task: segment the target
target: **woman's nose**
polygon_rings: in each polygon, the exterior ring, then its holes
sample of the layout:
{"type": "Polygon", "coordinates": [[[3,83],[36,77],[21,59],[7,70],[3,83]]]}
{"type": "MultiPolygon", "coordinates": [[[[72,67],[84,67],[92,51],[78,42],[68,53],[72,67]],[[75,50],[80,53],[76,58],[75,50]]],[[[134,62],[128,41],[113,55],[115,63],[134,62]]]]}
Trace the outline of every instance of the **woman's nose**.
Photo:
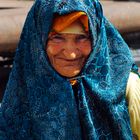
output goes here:
{"type": "Polygon", "coordinates": [[[73,42],[69,42],[64,46],[64,50],[63,53],[67,59],[73,59],[77,58],[80,54],[78,47],[74,41],[73,42]]]}

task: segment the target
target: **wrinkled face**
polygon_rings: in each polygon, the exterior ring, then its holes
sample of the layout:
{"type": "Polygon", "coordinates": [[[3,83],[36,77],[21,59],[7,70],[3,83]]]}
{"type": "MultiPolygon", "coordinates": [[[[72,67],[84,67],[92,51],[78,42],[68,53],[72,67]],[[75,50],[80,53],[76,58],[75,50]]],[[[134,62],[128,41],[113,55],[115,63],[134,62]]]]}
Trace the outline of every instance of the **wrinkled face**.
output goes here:
{"type": "Polygon", "coordinates": [[[46,48],[47,54],[49,58],[50,62],[53,67],[60,75],[68,77],[72,77],[78,75],[80,72],[85,63],[85,62],[91,51],[91,44],[90,39],[88,34],[75,34],[65,33],[61,33],[59,34],[51,35],[48,40],[46,48]]]}

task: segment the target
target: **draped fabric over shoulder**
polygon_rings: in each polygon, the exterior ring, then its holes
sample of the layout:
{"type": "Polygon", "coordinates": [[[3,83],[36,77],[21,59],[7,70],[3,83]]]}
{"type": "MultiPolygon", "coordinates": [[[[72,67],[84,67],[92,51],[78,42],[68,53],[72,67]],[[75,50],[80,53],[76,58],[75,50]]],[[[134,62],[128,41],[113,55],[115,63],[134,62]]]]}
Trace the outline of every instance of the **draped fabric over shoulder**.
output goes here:
{"type": "Polygon", "coordinates": [[[13,66],[2,103],[0,114],[0,140],[83,140],[81,139],[90,140],[132,140],[132,135],[129,118],[128,107],[125,98],[126,85],[133,62],[128,46],[123,40],[120,35],[108,20],[104,17],[101,6],[98,0],[36,0],[28,14],[21,36],[19,44],[17,49],[13,66]],[[76,99],[71,85],[69,79],[58,74],[53,68],[49,62],[46,53],[46,42],[52,25],[53,17],[56,13],[60,15],[64,15],[76,11],[81,11],[85,12],[89,20],[89,29],[92,42],[92,51],[87,61],[80,74],[74,78],[78,80],[77,93],[77,99],[76,99]]]}

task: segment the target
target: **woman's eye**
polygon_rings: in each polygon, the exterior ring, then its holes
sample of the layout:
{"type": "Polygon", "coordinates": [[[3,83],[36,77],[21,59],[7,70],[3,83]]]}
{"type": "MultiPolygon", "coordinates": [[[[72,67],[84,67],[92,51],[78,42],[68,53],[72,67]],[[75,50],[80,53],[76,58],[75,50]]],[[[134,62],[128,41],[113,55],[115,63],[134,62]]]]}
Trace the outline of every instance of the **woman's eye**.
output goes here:
{"type": "Polygon", "coordinates": [[[59,36],[54,36],[49,39],[49,40],[55,43],[63,42],[65,39],[63,37],[59,36]]]}
{"type": "Polygon", "coordinates": [[[76,41],[79,42],[89,41],[90,40],[88,35],[80,35],[76,37],[76,41]]]}

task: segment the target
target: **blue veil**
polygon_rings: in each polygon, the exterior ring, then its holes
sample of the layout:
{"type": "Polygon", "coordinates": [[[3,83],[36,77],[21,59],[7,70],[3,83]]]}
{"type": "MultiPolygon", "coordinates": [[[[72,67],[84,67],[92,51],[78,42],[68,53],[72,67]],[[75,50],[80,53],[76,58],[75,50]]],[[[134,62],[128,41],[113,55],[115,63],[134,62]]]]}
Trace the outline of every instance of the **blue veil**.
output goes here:
{"type": "Polygon", "coordinates": [[[34,4],[29,12],[21,35],[19,44],[17,49],[13,66],[2,103],[0,114],[0,140],[83,140],[81,139],[90,140],[132,140],[132,136],[129,118],[127,103],[125,97],[126,86],[128,78],[133,62],[129,48],[120,35],[108,20],[104,17],[101,6],[98,0],[36,0],[34,4]],[[92,43],[92,51],[84,67],[79,75],[74,78],[78,80],[77,93],[78,102],[76,102],[75,96],[68,78],[60,76],[52,67],[49,62],[46,54],[45,47],[46,43],[52,24],[54,13],[66,14],[75,11],[83,11],[87,14],[89,21],[90,32],[92,43]]]}

